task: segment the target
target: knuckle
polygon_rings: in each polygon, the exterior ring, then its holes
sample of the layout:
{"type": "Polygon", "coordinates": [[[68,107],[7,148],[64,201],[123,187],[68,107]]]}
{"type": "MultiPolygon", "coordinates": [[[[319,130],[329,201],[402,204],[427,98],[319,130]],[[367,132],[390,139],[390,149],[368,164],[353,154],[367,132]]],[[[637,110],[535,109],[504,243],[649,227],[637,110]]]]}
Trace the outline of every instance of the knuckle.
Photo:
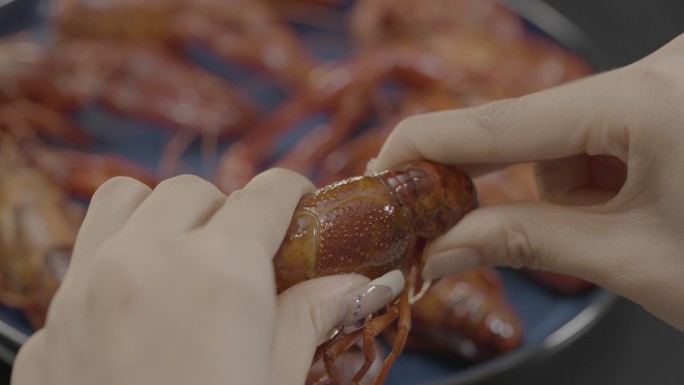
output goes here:
{"type": "Polygon", "coordinates": [[[186,193],[193,194],[193,196],[201,196],[210,200],[214,200],[225,199],[225,194],[222,193],[217,186],[197,175],[185,174],[164,180],[158,184],[153,193],[162,194],[177,193],[186,193]]]}
{"type": "Polygon", "coordinates": [[[323,326],[321,322],[323,318],[319,307],[308,298],[303,296],[298,302],[299,303],[298,308],[294,310],[296,316],[301,320],[302,324],[306,325],[317,333],[323,332],[323,326]]]}
{"type": "Polygon", "coordinates": [[[479,107],[463,110],[468,113],[468,118],[479,128],[487,132],[492,135],[496,135],[504,131],[508,126],[508,118],[513,107],[514,99],[505,99],[487,103],[479,107]]]}
{"type": "Polygon", "coordinates": [[[516,99],[503,99],[481,105],[483,106],[463,110],[467,119],[472,123],[472,125],[483,132],[491,145],[483,148],[483,151],[488,151],[487,157],[493,161],[505,161],[500,154],[503,153],[500,149],[501,143],[501,137],[507,134],[510,129],[511,116],[519,109],[515,107],[516,99]]]}
{"type": "Polygon", "coordinates": [[[312,301],[308,301],[306,305],[308,309],[306,309],[307,311],[303,313],[309,321],[309,323],[311,326],[311,330],[315,331],[315,334],[320,336],[327,332],[331,328],[334,326],[330,325],[326,325],[325,319],[324,315],[322,311],[322,307],[317,305],[316,303],[312,303],[312,301]]]}
{"type": "Polygon", "coordinates": [[[279,179],[280,178],[303,178],[303,176],[294,171],[285,168],[279,167],[275,167],[266,170],[257,175],[255,178],[263,178],[269,180],[273,178],[279,179]]]}
{"type": "Polygon", "coordinates": [[[258,175],[245,188],[233,192],[228,198],[229,203],[234,207],[239,201],[242,205],[240,209],[234,209],[242,215],[269,214],[260,216],[264,223],[273,224],[279,223],[281,218],[290,218],[295,207],[303,195],[314,190],[314,185],[306,178],[292,171],[281,169],[271,169],[258,175]]]}
{"type": "Polygon", "coordinates": [[[244,188],[237,190],[230,194],[229,198],[232,200],[242,200],[251,197],[257,197],[260,199],[272,199],[272,197],[278,194],[277,184],[274,177],[279,171],[275,169],[270,169],[263,172],[254,177],[244,188]]]}
{"type": "Polygon", "coordinates": [[[156,189],[165,189],[170,187],[183,186],[202,186],[209,185],[213,186],[210,182],[196,175],[188,174],[184,174],[175,176],[165,180],[159,183],[156,189]]]}
{"type": "Polygon", "coordinates": [[[503,234],[502,238],[504,239],[503,248],[500,253],[509,266],[516,268],[526,267],[537,270],[540,266],[540,260],[539,256],[530,240],[529,231],[521,222],[512,219],[502,228],[503,234]]]}
{"type": "Polygon", "coordinates": [[[299,190],[306,189],[304,190],[313,189],[313,184],[308,178],[294,171],[284,168],[276,167],[264,171],[257,175],[250,183],[250,189],[261,190],[268,194],[274,194],[276,195],[282,192],[284,186],[291,186],[295,187],[299,190]]]}
{"type": "Polygon", "coordinates": [[[123,191],[140,190],[149,191],[150,189],[147,185],[133,178],[125,176],[116,176],[104,182],[96,191],[93,196],[92,200],[99,200],[107,196],[113,196],[121,194],[123,191]]]}
{"type": "Polygon", "coordinates": [[[251,215],[252,212],[259,212],[265,210],[280,209],[279,200],[281,192],[274,185],[260,185],[258,186],[253,184],[242,189],[234,191],[228,198],[228,202],[234,206],[236,211],[240,213],[240,215],[251,215]],[[235,207],[239,203],[241,207],[235,207]]]}

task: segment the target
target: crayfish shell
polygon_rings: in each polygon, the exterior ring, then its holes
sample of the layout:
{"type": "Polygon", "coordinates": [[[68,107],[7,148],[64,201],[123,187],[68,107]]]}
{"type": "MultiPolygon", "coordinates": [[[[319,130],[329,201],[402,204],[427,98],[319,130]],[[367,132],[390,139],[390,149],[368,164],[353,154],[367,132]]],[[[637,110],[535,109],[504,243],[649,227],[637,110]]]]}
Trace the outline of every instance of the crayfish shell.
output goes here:
{"type": "Polygon", "coordinates": [[[374,279],[393,269],[403,268],[405,264],[413,262],[419,238],[438,236],[454,225],[468,212],[477,206],[475,190],[473,184],[468,176],[456,168],[424,161],[408,163],[400,168],[386,171],[376,175],[352,177],[322,188],[302,198],[295,212],[283,243],[274,260],[278,293],[299,282],[322,276],[349,273],[357,273],[374,279]]]}
{"type": "Polygon", "coordinates": [[[407,342],[407,347],[416,349],[449,351],[468,361],[478,361],[500,355],[517,347],[522,341],[524,331],[522,320],[507,299],[500,275],[494,268],[476,268],[442,278],[434,283],[421,299],[412,305],[412,329],[407,342]]]}

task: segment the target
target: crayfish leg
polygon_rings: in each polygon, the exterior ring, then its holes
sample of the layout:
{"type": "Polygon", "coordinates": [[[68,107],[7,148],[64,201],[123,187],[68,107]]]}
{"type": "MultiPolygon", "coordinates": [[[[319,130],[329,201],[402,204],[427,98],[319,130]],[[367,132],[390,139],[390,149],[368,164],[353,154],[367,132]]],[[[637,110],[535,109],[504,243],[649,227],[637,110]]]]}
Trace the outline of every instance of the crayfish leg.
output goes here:
{"type": "MultiPolygon", "coordinates": [[[[404,288],[397,303],[393,304],[384,315],[373,320],[373,322],[389,314],[393,316],[383,327],[375,331],[375,337],[386,328],[390,322],[398,317],[397,326],[397,334],[393,340],[392,349],[386,358],[378,374],[374,380],[372,385],[380,385],[384,383],[389,372],[396,358],[400,355],[403,350],[411,328],[411,311],[409,299],[409,291],[404,288]]],[[[364,341],[364,349],[366,348],[365,339],[364,341]]],[[[374,338],[372,342],[374,345],[374,338]]]]}
{"type": "Polygon", "coordinates": [[[348,350],[361,338],[361,334],[363,327],[346,334],[338,334],[336,337],[322,345],[318,348],[314,356],[314,363],[322,358],[326,372],[332,384],[339,384],[341,381],[341,374],[335,362],[338,357],[348,350]]]}
{"type": "Polygon", "coordinates": [[[342,379],[341,373],[335,362],[339,356],[352,347],[361,339],[363,343],[364,362],[353,377],[352,384],[358,385],[371,368],[376,358],[376,337],[395,321],[399,317],[397,337],[395,337],[392,351],[380,368],[379,373],[373,380],[373,385],[379,385],[384,382],[395,359],[402,351],[409,332],[411,323],[410,319],[411,315],[408,294],[408,290],[404,290],[397,301],[389,305],[386,312],[369,320],[361,327],[349,333],[339,335],[318,348],[314,357],[314,363],[322,358],[331,384],[340,384],[342,379]]]}
{"type": "MultiPolygon", "coordinates": [[[[363,364],[359,369],[353,378],[353,384],[358,384],[366,374],[375,360],[376,356],[375,337],[392,321],[396,318],[396,314],[388,312],[372,320],[362,328],[363,334],[363,346],[364,360],[363,364]],[[377,323],[381,321],[380,330],[377,329],[377,323]]],[[[384,362],[382,368],[384,368],[385,364],[384,362]]]]}

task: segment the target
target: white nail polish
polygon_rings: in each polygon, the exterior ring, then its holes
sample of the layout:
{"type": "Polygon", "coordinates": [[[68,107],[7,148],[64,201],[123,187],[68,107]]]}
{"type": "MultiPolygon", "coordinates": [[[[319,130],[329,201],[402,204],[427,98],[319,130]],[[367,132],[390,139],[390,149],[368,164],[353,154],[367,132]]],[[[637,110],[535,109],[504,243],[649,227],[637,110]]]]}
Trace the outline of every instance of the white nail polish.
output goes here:
{"type": "Polygon", "coordinates": [[[372,281],[363,287],[349,294],[343,302],[346,316],[342,322],[346,325],[350,325],[360,320],[384,307],[402,291],[404,286],[404,278],[402,273],[398,270],[394,270],[372,281]]]}
{"type": "Polygon", "coordinates": [[[393,270],[378,278],[370,282],[369,285],[381,285],[389,287],[392,291],[392,298],[393,298],[400,294],[404,287],[405,283],[405,279],[402,272],[399,270],[393,270]]]}

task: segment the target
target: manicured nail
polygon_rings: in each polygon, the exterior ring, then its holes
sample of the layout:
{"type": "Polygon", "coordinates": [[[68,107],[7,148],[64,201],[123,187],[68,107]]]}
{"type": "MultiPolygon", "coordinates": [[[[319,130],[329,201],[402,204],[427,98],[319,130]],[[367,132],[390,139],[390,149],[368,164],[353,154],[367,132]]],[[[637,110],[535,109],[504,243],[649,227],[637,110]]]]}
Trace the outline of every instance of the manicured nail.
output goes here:
{"type": "Polygon", "coordinates": [[[385,306],[403,290],[405,281],[402,273],[398,270],[394,270],[372,281],[363,287],[349,294],[343,303],[345,307],[346,315],[343,321],[345,325],[350,325],[385,306]]]}
{"type": "Polygon", "coordinates": [[[479,266],[481,262],[481,258],[474,248],[465,247],[439,252],[428,257],[424,266],[422,274],[424,279],[428,280],[437,278],[464,271],[479,266]]]}

